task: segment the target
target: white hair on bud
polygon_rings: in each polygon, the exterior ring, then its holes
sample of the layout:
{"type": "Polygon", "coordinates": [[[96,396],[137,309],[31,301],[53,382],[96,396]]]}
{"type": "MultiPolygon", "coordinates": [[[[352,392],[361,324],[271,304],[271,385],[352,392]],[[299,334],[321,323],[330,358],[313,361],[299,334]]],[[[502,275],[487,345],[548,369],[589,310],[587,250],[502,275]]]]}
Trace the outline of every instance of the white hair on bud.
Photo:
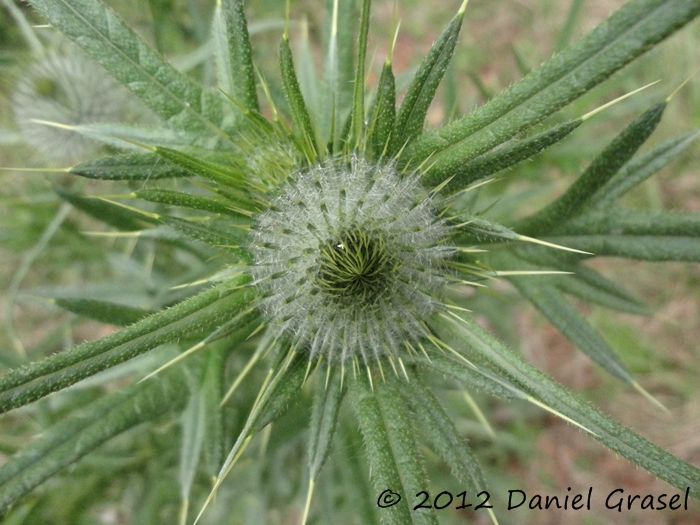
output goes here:
{"type": "Polygon", "coordinates": [[[374,164],[354,156],[348,164],[331,160],[294,172],[273,200],[271,209],[257,217],[250,243],[255,259],[251,272],[264,293],[262,306],[272,326],[291,337],[296,348],[308,347],[310,359],[323,357],[331,361],[345,361],[359,357],[369,364],[382,355],[398,355],[407,343],[412,344],[426,336],[422,321],[442,307],[438,295],[447,280],[444,276],[444,261],[455,252],[445,241],[450,228],[436,216],[433,203],[415,175],[400,175],[392,164],[374,164]]]}

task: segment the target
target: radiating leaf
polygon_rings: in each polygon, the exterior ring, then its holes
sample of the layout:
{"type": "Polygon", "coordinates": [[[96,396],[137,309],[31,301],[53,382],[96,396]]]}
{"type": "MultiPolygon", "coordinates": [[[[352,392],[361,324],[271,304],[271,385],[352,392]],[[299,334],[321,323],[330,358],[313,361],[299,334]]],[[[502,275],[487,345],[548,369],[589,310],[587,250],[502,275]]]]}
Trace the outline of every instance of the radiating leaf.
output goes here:
{"type": "Polygon", "coordinates": [[[545,237],[548,241],[596,254],[598,256],[617,256],[649,261],[681,261],[700,262],[700,239],[680,236],[628,235],[583,235],[581,236],[557,236],[545,237]]]}
{"type": "Polygon", "coordinates": [[[196,195],[186,192],[162,189],[142,189],[132,193],[133,196],[151,202],[166,204],[181,207],[240,217],[241,213],[235,209],[231,208],[228,202],[222,199],[218,199],[196,195]]]}
{"type": "Polygon", "coordinates": [[[198,240],[211,245],[228,249],[226,250],[237,255],[239,259],[246,261],[250,260],[250,256],[247,251],[240,247],[246,236],[246,232],[232,229],[225,231],[219,228],[201,222],[173,217],[165,216],[161,218],[163,224],[167,225],[193,239],[198,240]]]}
{"type": "Polygon", "coordinates": [[[363,139],[365,124],[365,112],[364,108],[365,90],[365,64],[369,26],[371,0],[363,0],[362,4],[358,37],[357,52],[356,69],[354,77],[353,94],[353,106],[351,118],[351,130],[349,136],[350,147],[353,149],[357,148],[363,139]]]}
{"type": "Polygon", "coordinates": [[[591,207],[605,208],[610,206],[614,201],[673,161],[691,145],[700,132],[698,129],[668,140],[652,149],[633,158],[624,165],[598,192],[591,200],[591,207]]]}
{"type": "Polygon", "coordinates": [[[668,36],[700,13],[700,6],[696,0],[634,0],[629,2],[587,36],[555,56],[534,72],[467,116],[443,128],[425,133],[408,148],[403,158],[417,164],[429,156],[434,165],[425,182],[429,187],[443,181],[446,173],[453,173],[458,166],[494,148],[534,125],[588,91],[668,36]]]}
{"type": "Polygon", "coordinates": [[[214,35],[220,87],[246,109],[256,112],[260,111],[256,90],[254,65],[252,59],[252,51],[248,31],[248,25],[244,13],[242,0],[217,0],[214,18],[214,35]]]}
{"type": "Polygon", "coordinates": [[[325,377],[318,376],[312,411],[310,427],[309,452],[310,475],[312,480],[317,479],[319,473],[328,456],[335,431],[340,407],[345,391],[341,382],[341,374],[338,367],[333,367],[330,371],[327,387],[325,383],[325,377]]]}
{"type": "Polygon", "coordinates": [[[599,364],[612,375],[630,384],[634,381],[629,371],[612,349],[602,337],[575,308],[571,305],[555,287],[550,284],[538,282],[537,277],[525,276],[513,276],[508,279],[513,283],[525,298],[530,302],[565,336],[587,355],[599,364]]]}
{"type": "Polygon", "coordinates": [[[421,64],[402,101],[396,120],[396,126],[392,137],[390,155],[396,153],[421,133],[428,110],[440,82],[452,57],[462,23],[467,2],[465,1],[456,15],[435,42],[421,64]]]}
{"type": "Polygon", "coordinates": [[[219,162],[212,161],[187,153],[169,148],[156,146],[150,149],[167,161],[187,169],[191,172],[204,178],[227,186],[240,188],[245,186],[245,175],[241,168],[235,160],[230,158],[230,164],[223,164],[219,162]]]}
{"type": "Polygon", "coordinates": [[[143,148],[136,144],[148,144],[152,146],[159,146],[177,148],[184,148],[196,145],[203,147],[214,147],[216,140],[207,135],[189,130],[181,130],[164,127],[145,127],[133,125],[109,123],[93,123],[66,125],[61,125],[56,127],[66,129],[120,150],[142,152],[143,148]]]}
{"type": "Polygon", "coordinates": [[[700,237],[700,213],[657,212],[633,210],[612,209],[605,211],[597,211],[586,213],[554,229],[556,235],[579,235],[583,236],[596,235],[634,235],[657,236],[685,236],[691,238],[700,237]]]}
{"type": "Polygon", "coordinates": [[[354,63],[355,21],[357,17],[355,12],[356,0],[326,0],[326,22],[324,26],[328,31],[325,41],[325,54],[323,88],[323,111],[322,118],[319,123],[322,140],[327,141],[329,151],[333,151],[339,144],[343,126],[351,112],[354,69],[354,63]]]}
{"type": "Polygon", "coordinates": [[[455,477],[467,491],[477,493],[486,488],[479,464],[447,413],[433,394],[418,375],[413,375],[408,383],[399,383],[400,390],[407,404],[412,407],[412,412],[421,433],[427,437],[435,452],[439,454],[450,468],[455,477]]]}
{"type": "Polygon", "coordinates": [[[382,517],[387,524],[394,525],[426,524],[437,525],[437,517],[434,510],[425,508],[412,510],[411,503],[413,497],[422,490],[427,490],[424,484],[426,477],[422,461],[418,451],[411,419],[405,403],[400,395],[395,382],[401,380],[387,374],[385,381],[377,380],[373,391],[363,376],[348,382],[349,398],[364,438],[366,455],[372,467],[371,477],[378,492],[389,490],[400,493],[401,499],[396,505],[382,509],[382,517]]]}
{"type": "Polygon", "coordinates": [[[137,181],[148,180],[155,180],[165,178],[186,177],[191,175],[190,171],[167,161],[152,153],[136,154],[120,155],[102,158],[92,161],[88,161],[74,166],[69,169],[70,173],[84,177],[105,180],[133,180],[137,181]]]}
{"type": "Polygon", "coordinates": [[[653,309],[643,303],[627,291],[621,285],[606,278],[602,274],[583,265],[579,264],[569,268],[575,275],[566,276],[556,279],[556,286],[562,291],[585,301],[597,304],[612,309],[638,315],[653,316],[653,309]]]}
{"type": "Polygon", "coordinates": [[[283,87],[291,112],[296,132],[298,133],[307,149],[306,153],[310,160],[316,158],[318,151],[316,143],[316,132],[311,120],[302,92],[301,92],[294,67],[293,59],[288,39],[285,35],[280,42],[280,67],[283,87]]]}
{"type": "Polygon", "coordinates": [[[118,393],[95,402],[75,415],[69,416],[50,429],[0,468],[0,511],[4,511],[24,495],[49,478],[87,454],[113,437],[143,422],[152,420],[169,411],[176,410],[184,405],[187,399],[188,390],[181,387],[184,380],[182,369],[173,369],[155,381],[133,385],[118,393]]]}
{"type": "MultiPolygon", "coordinates": [[[[630,384],[634,382],[630,373],[614,351],[602,337],[588,322],[565,298],[556,288],[555,283],[564,281],[571,276],[565,275],[557,276],[549,281],[548,276],[518,275],[508,276],[509,281],[514,284],[521,294],[539,310],[557,329],[587,355],[599,364],[612,375],[630,384]]],[[[531,264],[522,259],[509,254],[501,253],[494,258],[493,264],[500,269],[511,270],[544,271],[549,268],[536,264],[531,264]]]]}
{"type": "Polygon", "coordinates": [[[58,187],[53,188],[60,197],[71,204],[76,208],[102,222],[123,231],[135,231],[143,229],[145,224],[152,224],[156,222],[152,218],[110,203],[100,199],[90,198],[76,192],[58,187]]]}
{"type": "Polygon", "coordinates": [[[299,47],[296,54],[297,58],[297,70],[300,89],[306,102],[310,114],[314,122],[319,123],[324,119],[321,112],[322,103],[320,93],[321,89],[319,76],[317,75],[313,49],[309,39],[309,33],[308,20],[304,17],[301,21],[302,28],[299,47]]]}
{"type": "Polygon", "coordinates": [[[535,399],[585,428],[596,439],[617,453],[681,490],[688,488],[693,497],[700,498],[700,470],[676,457],[645,439],[577,397],[530,365],[494,337],[469,317],[461,317],[459,321],[453,317],[438,317],[433,325],[449,334],[462,344],[457,349],[462,352],[476,352],[504,374],[521,384],[535,399]]]}
{"type": "MultiPolygon", "coordinates": [[[[449,193],[463,188],[474,182],[481,180],[504,169],[508,168],[541,152],[565,138],[582,124],[582,119],[575,119],[552,127],[544,131],[521,140],[514,140],[505,143],[501,146],[472,160],[461,166],[452,174],[447,174],[445,178],[455,176],[446,186],[444,192],[449,193]]],[[[424,179],[430,178],[430,170],[424,179]]]]}
{"type": "Polygon", "coordinates": [[[143,318],[153,314],[155,312],[150,311],[110,302],[91,299],[63,299],[59,298],[54,300],[57,305],[79,315],[105,323],[120,326],[126,326],[134,323],[143,318]]]}
{"type": "Polygon", "coordinates": [[[224,379],[226,359],[226,353],[219,348],[212,348],[209,352],[205,373],[201,389],[204,405],[203,409],[205,421],[204,444],[203,442],[204,461],[210,475],[215,477],[219,470],[224,458],[225,441],[224,426],[224,415],[220,404],[224,394],[224,379]]]}
{"type": "Polygon", "coordinates": [[[523,394],[518,385],[512,384],[509,380],[505,380],[490,370],[479,365],[469,366],[457,366],[453,358],[434,352],[431,356],[429,362],[423,363],[426,367],[459,380],[470,389],[486,393],[502,399],[509,400],[518,398],[525,399],[525,394],[523,394]]]}
{"type": "Polygon", "coordinates": [[[182,437],[180,445],[179,478],[181,497],[183,501],[188,501],[199,463],[203,446],[206,427],[204,395],[198,388],[194,388],[190,393],[189,400],[181,416],[182,437]]]}
{"type": "Polygon", "coordinates": [[[299,395],[304,378],[308,361],[307,355],[296,355],[292,362],[284,369],[279,372],[279,380],[274,389],[259,410],[256,415],[251,427],[251,435],[258,432],[281,416],[286,410],[291,401],[299,395]]]}
{"type": "Polygon", "coordinates": [[[50,393],[64,388],[100,371],[125,361],[167,342],[190,336],[217,323],[233,318],[249,304],[253,295],[252,290],[240,286],[247,282],[248,277],[241,277],[212,288],[177,305],[146,318],[120,331],[11,371],[0,378],[0,412],[4,412],[34,401],[50,393]]]}
{"type": "Polygon", "coordinates": [[[528,235],[540,234],[548,231],[580,213],[589,203],[591,198],[603,187],[634,154],[653,132],[661,119],[667,103],[663,102],[654,106],[638,117],[619,134],[594,160],[575,182],[570,186],[568,190],[545,208],[522,220],[516,229],[522,233],[528,235]]]}
{"type": "Polygon", "coordinates": [[[367,472],[366,465],[362,460],[363,456],[362,440],[354,420],[350,423],[346,423],[340,426],[337,438],[340,442],[334,450],[338,451],[332,458],[333,465],[338,465],[336,470],[340,475],[347,502],[342,510],[349,511],[358,516],[358,522],[363,525],[380,525],[380,519],[377,512],[384,510],[372,505],[367,505],[367,501],[372,501],[376,496],[371,484],[367,482],[369,477],[367,472]]]}
{"type": "Polygon", "coordinates": [[[395,126],[396,108],[396,90],[394,74],[393,74],[391,61],[388,58],[383,67],[377,88],[377,91],[373,106],[370,111],[371,118],[370,119],[371,126],[369,130],[368,141],[370,151],[374,158],[381,158],[384,153],[388,151],[390,140],[395,126]]]}
{"type": "Polygon", "coordinates": [[[250,439],[283,413],[291,399],[298,394],[305,375],[307,357],[299,354],[287,354],[289,343],[284,343],[276,363],[271,368],[244,426],[224,462],[220,470],[213,488],[199,513],[198,519],[212,500],[218,488],[233,467],[238,456],[245,448],[250,439]]]}

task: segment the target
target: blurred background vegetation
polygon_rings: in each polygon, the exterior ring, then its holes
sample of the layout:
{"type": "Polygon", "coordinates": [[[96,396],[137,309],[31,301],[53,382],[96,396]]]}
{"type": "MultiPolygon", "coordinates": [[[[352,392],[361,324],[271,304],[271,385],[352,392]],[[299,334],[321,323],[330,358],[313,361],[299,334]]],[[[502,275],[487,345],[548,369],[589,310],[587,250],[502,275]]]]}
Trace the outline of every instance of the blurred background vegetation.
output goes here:
{"type": "MultiPolygon", "coordinates": [[[[0,368],[13,368],[27,356],[32,360],[113,331],[113,327],[66,312],[41,297],[103,297],[141,308],[161,306],[170,298],[160,295],[163,282],[185,281],[194,260],[157,258],[152,241],[84,235],[106,227],[62,201],[53,188],[79,188],[101,194],[124,192],[118,185],[85,183],[63,173],[31,173],[0,171],[0,349],[0,368]]],[[[584,311],[646,388],[671,409],[663,414],[631,389],[602,372],[529,306],[525,308],[508,286],[495,286],[495,294],[475,298],[474,308],[501,308],[502,322],[492,328],[512,346],[519,347],[530,361],[648,438],[687,461],[700,465],[700,267],[681,263],[643,263],[610,259],[591,263],[624,284],[655,309],[655,318],[633,317],[589,305],[584,311]]],[[[530,493],[564,494],[568,486],[576,493],[592,486],[599,497],[618,487],[639,494],[666,492],[668,488],[567,424],[535,408],[519,404],[508,405],[483,397],[476,397],[495,434],[478,421],[459,391],[444,396],[459,427],[477,450],[494,495],[515,487],[530,493]]],[[[428,119],[435,127],[478,106],[595,26],[623,2],[619,0],[471,0],[453,62],[428,119]]],[[[535,159],[505,173],[482,195],[484,207],[500,198],[491,213],[508,207],[513,190],[531,190],[523,214],[567,186],[622,127],[656,100],[667,97],[700,63],[700,25],[697,21],[553,118],[560,121],[581,115],[618,96],[658,79],[659,84],[593,118],[572,136],[535,159]]],[[[135,464],[146,473],[178,456],[177,447],[169,446],[178,430],[167,418],[159,428],[132,432],[80,462],[73,471],[83,481],[69,492],[42,490],[27,505],[45,508],[46,523],[68,523],[66,498],[82,501],[86,511],[80,523],[175,523],[176,516],[161,511],[170,503],[176,510],[179,496],[176,480],[158,480],[152,506],[142,505],[137,516],[125,510],[140,494],[137,482],[107,487],[98,470],[103,463],[129,472],[135,464]],[[91,495],[98,489],[108,495],[98,508],[92,508],[91,495]]],[[[206,41],[214,0],[113,0],[108,2],[144,37],[183,70],[206,80],[213,75],[206,41]]],[[[0,167],[68,167],[61,155],[32,148],[15,117],[17,87],[37,59],[5,3],[0,3],[0,167]]],[[[30,437],[99,390],[115,390],[128,379],[128,371],[49,398],[0,418],[0,460],[22,447],[30,437]]],[[[674,163],[624,198],[630,207],[700,212],[700,142],[674,163]]],[[[461,3],[454,0],[401,0],[398,9],[401,26],[394,57],[395,71],[409,75],[461,3]]],[[[578,523],[700,524],[700,506],[694,501],[688,514],[635,512],[605,516],[599,500],[595,512],[583,514],[561,511],[512,513],[510,523],[578,523]]],[[[284,5],[282,0],[247,0],[246,5],[256,59],[263,75],[274,82],[284,5]]],[[[676,95],[646,149],[680,133],[700,128],[700,78],[698,74],[676,95]]],[[[246,501],[248,518],[256,505],[275,508],[266,514],[270,523],[296,523],[301,502],[300,480],[268,473],[278,499],[246,501]],[[296,497],[296,507],[277,506],[296,497]]],[[[392,0],[374,1],[369,57],[374,82],[389,48],[394,8],[392,0]]],[[[294,0],[292,37],[298,47],[307,27],[313,44],[323,38],[323,13],[318,0],[294,0]]],[[[327,472],[358,462],[359,443],[339,439],[327,472]]],[[[431,462],[431,492],[460,492],[446,465],[431,462]]],[[[44,42],[61,53],[76,53],[69,44],[46,28],[38,28],[44,42]]],[[[294,462],[294,448],[277,447],[281,471],[294,462]]],[[[141,108],[131,108],[125,117],[142,123],[154,118],[141,108]]],[[[236,478],[254,486],[247,464],[242,463],[236,478]]],[[[247,523],[242,513],[231,511],[224,522],[247,523]]],[[[442,520],[464,523],[465,516],[445,511],[442,520]]],[[[95,154],[94,147],[76,152],[76,161],[95,154]]],[[[33,23],[42,23],[23,5],[17,6],[33,23]]],[[[470,515],[475,523],[489,523],[488,516],[470,515]]],[[[233,409],[231,419],[237,422],[245,415],[233,409]]],[[[272,439],[284,441],[285,432],[276,432],[272,439]]],[[[256,381],[250,391],[240,396],[255,396],[256,381]]],[[[15,523],[23,523],[20,513],[14,514],[15,523]]]]}

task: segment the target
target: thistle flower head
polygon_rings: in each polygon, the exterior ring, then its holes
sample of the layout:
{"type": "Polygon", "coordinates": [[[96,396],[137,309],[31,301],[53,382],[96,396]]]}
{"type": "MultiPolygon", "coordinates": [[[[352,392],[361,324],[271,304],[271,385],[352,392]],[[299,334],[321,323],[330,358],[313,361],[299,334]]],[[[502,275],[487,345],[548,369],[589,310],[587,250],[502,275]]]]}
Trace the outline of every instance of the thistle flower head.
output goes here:
{"type": "Polygon", "coordinates": [[[445,242],[449,227],[435,215],[433,200],[423,189],[415,175],[401,176],[391,164],[376,164],[355,156],[345,163],[334,160],[296,171],[273,200],[271,209],[259,216],[253,231],[251,247],[256,259],[251,271],[267,295],[262,303],[271,324],[279,331],[289,333],[297,346],[309,347],[310,359],[319,356],[343,361],[360,356],[367,364],[385,354],[397,354],[405,344],[411,344],[427,334],[421,322],[441,305],[436,295],[446,282],[441,263],[454,251],[445,242]]]}

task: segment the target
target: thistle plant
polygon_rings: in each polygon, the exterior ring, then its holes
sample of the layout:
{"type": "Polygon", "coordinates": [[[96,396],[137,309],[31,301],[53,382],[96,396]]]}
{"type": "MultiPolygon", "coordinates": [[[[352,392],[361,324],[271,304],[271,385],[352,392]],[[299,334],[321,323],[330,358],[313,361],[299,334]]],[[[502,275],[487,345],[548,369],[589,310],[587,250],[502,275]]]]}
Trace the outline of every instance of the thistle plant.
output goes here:
{"type": "MultiPolygon", "coordinates": [[[[124,246],[130,257],[160,272],[147,302],[54,296],[53,302],[75,314],[125,328],[42,359],[30,359],[18,348],[12,369],[0,377],[1,411],[43,412],[59,420],[0,467],[0,507],[14,523],[53,522],[42,514],[42,500],[67,489],[50,481],[75,463],[78,470],[102,450],[117,450],[113,470],[93,472],[83,494],[74,486],[62,512],[73,523],[98,501],[128,500],[132,522],[273,523],[268,512],[240,501],[246,486],[271,486],[281,470],[303,471],[265,496],[271,506],[297,505],[285,523],[437,523],[442,515],[432,507],[414,509],[414,495],[429,489],[422,446],[450,465],[456,484],[474,498],[488,490],[477,459],[442,402],[442,390],[452,387],[534,405],[571,423],[621,456],[695,498],[700,498],[700,471],[633,432],[537,370],[478,321],[479,293],[492,293],[492,283],[504,279],[601,368],[657,404],[567,296],[628,313],[648,316],[652,311],[621,286],[585,264],[592,257],[619,256],[649,261],[700,261],[700,215],[620,209],[618,199],[683,153],[698,133],[690,131],[638,153],[661,120],[672,95],[655,102],[601,150],[565,192],[531,215],[507,211],[499,221],[477,199],[498,173],[536,155],[570,135],[605,108],[593,108],[583,116],[551,125],[546,119],[627,65],[700,14],[699,0],[631,0],[589,34],[480,107],[438,129],[426,129],[426,115],[453,56],[467,8],[465,0],[403,89],[394,74],[391,56],[398,29],[387,37],[391,47],[375,86],[366,81],[371,2],[330,1],[322,73],[316,75],[308,41],[293,55],[290,3],[279,48],[279,76],[263,74],[254,62],[242,0],[219,0],[215,6],[207,49],[214,49],[215,86],[178,72],[99,0],[29,0],[50,26],[72,40],[162,119],[157,127],[37,120],[109,144],[114,154],[55,171],[101,182],[111,190],[90,196],[64,186],[55,190],[69,204],[110,228],[96,233],[124,246]],[[131,455],[133,441],[143,438],[157,454],[131,455]],[[159,428],[175,414],[181,430],[178,437],[159,428]],[[322,478],[330,455],[335,476],[322,478]],[[120,388],[95,388],[121,377],[120,388]],[[395,506],[380,498],[401,494],[395,506]],[[150,421],[149,430],[128,431],[150,421]]],[[[504,510],[484,508],[495,522],[504,510]]]]}

